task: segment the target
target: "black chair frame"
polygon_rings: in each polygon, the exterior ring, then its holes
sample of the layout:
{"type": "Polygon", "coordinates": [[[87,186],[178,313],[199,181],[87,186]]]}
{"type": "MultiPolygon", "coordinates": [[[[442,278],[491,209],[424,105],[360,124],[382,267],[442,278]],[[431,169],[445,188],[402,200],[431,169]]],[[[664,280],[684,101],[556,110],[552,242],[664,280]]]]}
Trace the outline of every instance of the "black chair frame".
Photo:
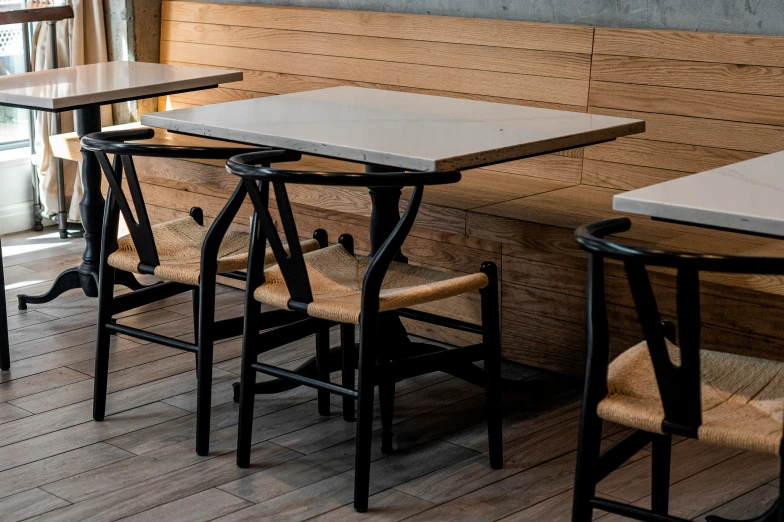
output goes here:
{"type": "MultiPolygon", "coordinates": [[[[106,405],[110,335],[118,333],[190,352],[195,353],[198,379],[196,451],[201,456],[209,453],[209,441],[213,348],[215,342],[242,334],[243,317],[215,321],[215,294],[218,251],[223,238],[247,195],[245,184],[239,183],[228,201],[208,230],[202,248],[199,287],[175,282],[160,282],[121,296],[113,296],[116,269],[108,265],[108,258],[117,248],[117,237],[120,214],[124,218],[140,260],[138,272],[151,275],[160,263],[148,215],[132,156],[198,159],[225,159],[250,149],[235,147],[189,147],[125,142],[131,140],[143,140],[155,137],[152,128],[93,133],[82,138],[82,148],[95,153],[109,186],[105,207],[99,277],[98,331],[96,351],[93,418],[98,421],[104,420],[106,405]],[[194,322],[194,343],[115,323],[113,317],[117,314],[182,293],[192,291],[194,322]],[[126,182],[130,203],[122,188],[123,177],[126,182]],[[108,154],[114,154],[113,162],[108,159],[108,154]]],[[[282,326],[306,319],[303,315],[276,311],[262,313],[256,319],[259,328],[266,329],[282,326]]],[[[301,155],[280,150],[268,149],[255,152],[266,162],[297,161],[301,155]]],[[[203,226],[203,214],[200,208],[192,208],[189,213],[194,220],[203,226]]],[[[324,247],[327,243],[326,231],[320,230],[313,235],[324,247]]],[[[241,281],[247,276],[241,272],[229,272],[222,275],[241,281]]],[[[303,338],[313,327],[300,327],[299,332],[303,338]]]]}
{"type": "MultiPolygon", "coordinates": [[[[405,378],[447,368],[459,374],[458,369],[483,359],[486,372],[486,392],[491,466],[496,469],[502,468],[500,354],[497,270],[494,263],[483,263],[480,270],[488,276],[489,285],[481,291],[482,325],[475,325],[409,309],[386,313],[482,334],[483,342],[476,345],[400,358],[381,338],[379,304],[379,296],[384,276],[398,253],[413,224],[422,199],[424,185],[452,183],[460,179],[460,172],[400,172],[366,173],[312,172],[281,170],[255,166],[263,161],[263,156],[252,153],[229,159],[226,170],[242,177],[254,207],[254,231],[250,253],[246,297],[246,320],[243,353],[237,464],[244,468],[250,465],[255,373],[259,371],[344,397],[344,418],[352,420],[355,400],[358,404],[354,504],[356,511],[365,512],[368,506],[369,482],[374,386],[379,385],[382,423],[382,452],[392,452],[392,425],[395,383],[405,378]],[[265,281],[259,260],[263,254],[261,247],[269,241],[291,296],[288,306],[293,310],[305,313],[313,299],[303,254],[296,244],[297,230],[286,188],[288,183],[301,184],[377,187],[414,186],[413,192],[407,207],[398,223],[371,261],[364,277],[361,301],[359,353],[355,360],[354,324],[341,324],[341,343],[343,351],[342,381],[340,386],[330,383],[328,370],[322,372],[316,380],[287,370],[256,362],[258,354],[275,345],[275,333],[255,335],[259,330],[256,320],[259,303],[253,299],[253,291],[265,281]],[[274,193],[281,226],[291,248],[287,255],[269,210],[270,184],[274,193]],[[355,366],[359,369],[358,389],[353,382],[355,366]]],[[[353,238],[344,234],[338,241],[353,255],[353,238]]]]}
{"type": "MultiPolygon", "coordinates": [[[[695,438],[702,422],[700,356],[700,272],[784,275],[784,258],[709,255],[672,251],[628,244],[605,238],[631,229],[631,221],[627,218],[614,218],[581,227],[576,231],[577,242],[589,253],[587,292],[587,360],[578,449],[572,521],[585,522],[592,520],[593,510],[597,509],[645,521],[668,522],[685,522],[684,519],[668,515],[671,448],[672,435],[695,438]],[[605,259],[622,261],[630,286],[633,299],[650,355],[664,410],[663,434],[655,434],[637,430],[604,453],[600,453],[602,421],[597,414],[597,407],[607,394],[607,373],[609,362],[609,329],[604,280],[605,259]],[[647,510],[596,496],[596,484],[620,466],[649,443],[652,443],[652,486],[651,509],[647,510]],[[676,269],[677,341],[680,353],[680,367],[671,362],[665,340],[676,343],[676,325],[662,320],[647,270],[649,266],[676,269]]],[[[751,520],[784,522],[784,513],[780,509],[781,492],[779,499],[765,514],[751,520]]],[[[722,522],[720,517],[707,517],[710,522],[722,522]]]]}

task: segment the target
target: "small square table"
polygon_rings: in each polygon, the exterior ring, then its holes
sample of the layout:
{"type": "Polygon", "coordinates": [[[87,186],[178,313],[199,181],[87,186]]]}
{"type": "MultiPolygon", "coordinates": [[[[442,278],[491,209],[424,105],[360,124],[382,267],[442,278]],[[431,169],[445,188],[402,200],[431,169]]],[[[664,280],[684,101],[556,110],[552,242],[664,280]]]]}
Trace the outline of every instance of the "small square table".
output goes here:
{"type": "MultiPolygon", "coordinates": [[[[363,163],[367,172],[463,170],[585,146],[644,131],[645,123],[639,120],[426,95],[352,87],[336,87],[325,89],[147,114],[142,116],[142,124],[181,133],[250,144],[276,147],[308,154],[363,163]]],[[[402,187],[371,188],[372,208],[370,222],[371,256],[379,249],[400,219],[398,207],[402,187]]],[[[390,332],[388,343],[397,343],[398,354],[412,346],[397,315],[383,318],[385,331],[390,332]]],[[[256,393],[273,393],[284,389],[276,380],[256,384],[256,393]]],[[[473,377],[463,376],[481,384],[485,378],[482,371],[472,365],[473,377]]],[[[302,373],[312,373],[314,362],[310,361],[296,370],[302,373]]],[[[397,259],[406,262],[401,253],[397,259]]]]}
{"type": "MultiPolygon", "coordinates": [[[[0,105],[52,112],[75,110],[76,130],[79,137],[101,130],[100,105],[216,87],[220,84],[242,80],[242,71],[237,71],[136,62],[116,61],[20,74],[0,77],[0,105]]],[[[26,309],[27,303],[47,303],[69,289],[81,288],[87,296],[96,298],[104,200],[101,190],[101,171],[94,154],[83,152],[81,175],[83,191],[80,207],[86,245],[81,266],[61,272],[48,292],[40,296],[19,295],[19,309],[26,309]]],[[[131,273],[118,272],[117,283],[136,289],[141,287],[131,273]]]]}
{"type": "Polygon", "coordinates": [[[616,195],[613,199],[613,209],[620,211],[650,216],[656,219],[763,236],[784,237],[784,151],[749,160],[616,195]]]}
{"type": "MultiPolygon", "coordinates": [[[[428,171],[463,170],[585,146],[644,131],[644,121],[614,117],[409,93],[351,87],[336,87],[298,93],[224,103],[142,115],[142,124],[181,133],[256,145],[272,146],[314,155],[363,163],[368,171],[390,170],[428,171]]],[[[372,189],[374,208],[371,218],[371,253],[379,248],[399,219],[398,202],[401,192],[399,188],[372,189]]]]}

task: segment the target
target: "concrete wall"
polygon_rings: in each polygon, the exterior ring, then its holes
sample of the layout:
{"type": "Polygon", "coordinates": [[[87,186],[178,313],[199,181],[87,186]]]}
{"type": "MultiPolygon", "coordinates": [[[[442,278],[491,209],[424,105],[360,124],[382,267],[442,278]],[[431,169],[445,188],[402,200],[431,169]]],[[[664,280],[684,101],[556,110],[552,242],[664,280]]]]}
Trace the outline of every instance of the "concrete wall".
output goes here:
{"type": "Polygon", "coordinates": [[[246,0],[250,3],[409,13],[578,24],[603,26],[686,30],[774,35],[784,35],[784,0],[246,0]]]}

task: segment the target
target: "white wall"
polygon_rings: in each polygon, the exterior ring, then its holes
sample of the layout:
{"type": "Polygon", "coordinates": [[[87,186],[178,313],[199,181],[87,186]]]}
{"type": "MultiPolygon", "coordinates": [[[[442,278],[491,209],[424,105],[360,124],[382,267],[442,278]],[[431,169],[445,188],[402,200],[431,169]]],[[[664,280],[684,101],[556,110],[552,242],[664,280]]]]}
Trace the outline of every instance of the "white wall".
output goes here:
{"type": "Polygon", "coordinates": [[[0,235],[32,229],[33,223],[33,211],[32,168],[30,162],[30,152],[28,147],[24,147],[0,152],[0,235]]]}

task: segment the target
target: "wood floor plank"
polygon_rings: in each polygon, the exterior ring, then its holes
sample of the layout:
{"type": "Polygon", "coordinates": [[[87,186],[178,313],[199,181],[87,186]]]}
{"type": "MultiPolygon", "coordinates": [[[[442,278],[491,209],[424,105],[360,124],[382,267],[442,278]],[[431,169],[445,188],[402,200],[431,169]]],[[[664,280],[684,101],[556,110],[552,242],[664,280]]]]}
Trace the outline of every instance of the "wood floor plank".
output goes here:
{"type": "Polygon", "coordinates": [[[0,384],[0,401],[10,401],[15,399],[32,395],[65,386],[77,382],[86,380],[90,378],[89,376],[66,368],[60,368],[40,373],[23,378],[17,379],[0,384]]]}
{"type": "Polygon", "coordinates": [[[734,499],[727,503],[699,516],[696,520],[703,522],[708,515],[718,516],[732,520],[740,520],[745,519],[762,514],[778,497],[780,492],[779,488],[766,484],[734,499]]]}
{"type": "Polygon", "coordinates": [[[100,442],[113,437],[186,414],[182,410],[160,403],[155,403],[133,410],[127,411],[109,417],[101,423],[90,420],[84,423],[57,431],[26,439],[0,448],[0,471],[9,469],[100,442]]]}
{"type": "MultiPolygon", "coordinates": [[[[108,380],[108,389],[110,394],[115,392],[183,374],[190,373],[195,385],[195,357],[190,353],[184,353],[174,356],[118,371],[113,373],[108,380]]],[[[78,382],[61,387],[57,394],[41,393],[24,397],[13,401],[14,405],[35,413],[40,413],[87,400],[92,399],[93,389],[92,380],[78,382]]],[[[222,343],[215,346],[215,360],[222,360],[236,354],[236,346],[222,343]]],[[[186,388],[172,389],[171,394],[160,398],[165,398],[188,391],[194,388],[185,386],[186,388]]],[[[216,374],[229,378],[228,372],[216,374]]],[[[186,385],[186,377],[182,377],[182,384],[186,385]]],[[[216,369],[214,373],[222,371],[216,369]]]]}
{"type": "MultiPolygon", "coordinates": [[[[12,364],[11,369],[0,377],[0,382],[17,379],[38,373],[64,367],[69,367],[86,375],[92,375],[92,369],[94,365],[95,343],[91,342],[27,358],[15,359],[18,354],[14,347],[11,348],[12,358],[12,364]]],[[[110,352],[113,358],[124,360],[127,356],[120,355],[126,350],[140,347],[136,342],[113,335],[110,345],[110,352]]]]}
{"type": "Polygon", "coordinates": [[[310,521],[327,522],[363,522],[367,521],[378,522],[397,522],[408,518],[432,507],[430,503],[403,493],[394,489],[389,489],[370,496],[369,500],[370,506],[366,513],[359,513],[354,510],[353,505],[345,505],[337,509],[330,511],[309,519],[310,521]]]}
{"type": "MultiPolygon", "coordinates": [[[[671,476],[671,484],[678,482],[740,454],[740,450],[710,446],[691,439],[673,445],[672,453],[671,476]]],[[[633,503],[650,494],[650,481],[651,457],[646,457],[613,473],[597,485],[597,492],[633,503]]]]}
{"type": "Polygon", "coordinates": [[[39,489],[30,489],[30,490],[6,497],[0,500],[0,518],[5,522],[16,522],[69,505],[69,503],[50,494],[39,489]]]}
{"type": "Polygon", "coordinates": [[[573,480],[575,465],[575,453],[570,453],[561,457],[499,481],[440,505],[411,518],[414,521],[454,521],[461,520],[481,522],[486,521],[493,521],[519,511],[569,489],[573,486],[573,480]]]}
{"type": "Polygon", "coordinates": [[[158,522],[162,520],[187,520],[191,522],[206,522],[249,506],[251,503],[217,489],[213,488],[151,509],[120,520],[124,522],[158,522]]]}
{"type": "MultiPolygon", "coordinates": [[[[143,454],[163,448],[171,444],[192,439],[195,433],[195,413],[177,419],[118,437],[107,442],[137,454],[143,454]]],[[[307,389],[300,388],[275,395],[272,401],[257,401],[254,405],[254,418],[261,417],[280,412],[279,416],[266,418],[258,422],[268,424],[282,424],[283,418],[295,423],[301,422],[303,426],[308,426],[313,422],[322,421],[312,409],[308,412],[307,410],[285,411],[290,408],[312,402],[316,394],[307,389]],[[299,414],[303,419],[295,418],[299,414]],[[310,421],[308,417],[316,417],[310,421]]],[[[224,430],[214,438],[231,438],[232,428],[236,426],[239,407],[231,401],[212,408],[210,421],[211,431],[224,430]]]]}
{"type": "MultiPolygon", "coordinates": [[[[408,394],[395,398],[395,414],[392,421],[396,424],[415,416],[425,414],[440,407],[449,400],[461,400],[476,396],[481,390],[467,383],[454,379],[439,383],[429,387],[421,393],[408,394]]],[[[325,422],[272,439],[272,442],[305,454],[311,453],[342,442],[353,439],[355,435],[355,425],[345,422],[340,416],[325,422]]],[[[374,429],[380,429],[380,415],[376,408],[374,423],[374,429]]]]}
{"type": "Polygon", "coordinates": [[[220,484],[228,482],[249,474],[261,468],[274,467],[296,457],[297,453],[269,443],[264,443],[256,445],[252,460],[253,466],[249,469],[237,468],[233,453],[206,460],[197,464],[103,495],[98,496],[51,512],[44,517],[37,517],[30,520],[53,522],[70,522],[77,520],[84,522],[107,522],[130,516],[213,488],[220,484]]]}
{"type": "Polygon", "coordinates": [[[31,413],[27,411],[7,403],[0,403],[0,424],[1,424],[19,419],[32,415],[31,413]]]}
{"type": "Polygon", "coordinates": [[[74,476],[91,470],[95,470],[133,456],[133,454],[105,443],[100,442],[95,444],[56,455],[0,472],[0,496],[6,496],[34,488],[39,487],[46,489],[46,485],[62,480],[68,481],[74,476]]]}
{"type": "MultiPolygon", "coordinates": [[[[346,472],[276,497],[219,519],[223,522],[231,522],[265,520],[295,521],[308,519],[340,507],[351,502],[353,498],[353,472],[346,472]]],[[[371,467],[370,488],[371,494],[386,490],[398,484],[474,455],[473,451],[450,444],[437,441],[388,458],[379,460],[371,467]]]]}

